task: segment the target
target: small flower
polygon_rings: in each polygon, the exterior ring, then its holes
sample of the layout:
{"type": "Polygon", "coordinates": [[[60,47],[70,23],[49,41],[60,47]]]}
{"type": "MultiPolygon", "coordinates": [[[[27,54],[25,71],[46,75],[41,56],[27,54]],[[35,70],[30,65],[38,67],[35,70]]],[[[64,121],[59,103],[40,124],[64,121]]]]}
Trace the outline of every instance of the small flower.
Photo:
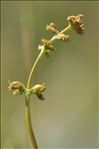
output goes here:
{"type": "Polygon", "coordinates": [[[42,39],[41,41],[41,45],[39,45],[39,49],[41,49],[43,45],[45,48],[45,54],[48,58],[52,53],[52,52],[56,51],[56,50],[53,45],[49,43],[47,39],[42,39]]]}
{"type": "Polygon", "coordinates": [[[55,23],[50,23],[50,26],[54,28],[55,29],[57,29],[57,27],[55,23]]]}
{"type": "Polygon", "coordinates": [[[70,41],[70,36],[68,35],[63,34],[59,34],[55,36],[57,37],[56,38],[61,40],[62,41],[70,41]]]}
{"type": "Polygon", "coordinates": [[[52,53],[51,50],[47,49],[45,51],[45,55],[48,57],[50,57],[52,53]]]}
{"type": "Polygon", "coordinates": [[[47,46],[46,45],[48,44],[48,40],[46,39],[41,39],[41,45],[47,46]]]}
{"type": "Polygon", "coordinates": [[[23,84],[22,83],[18,81],[13,81],[15,82],[10,82],[12,83],[8,82],[9,86],[8,85],[8,90],[13,92],[14,95],[23,94],[21,93],[25,92],[25,88],[23,84]]]}
{"type": "Polygon", "coordinates": [[[41,83],[43,84],[38,84],[34,86],[30,89],[31,94],[33,94],[37,95],[37,96],[40,100],[44,100],[45,99],[42,93],[43,92],[46,90],[46,86],[45,83],[41,83]]]}
{"type": "Polygon", "coordinates": [[[56,26],[55,23],[50,23],[50,25],[47,25],[46,28],[47,31],[52,31],[54,33],[58,33],[60,31],[58,31],[56,26]]]}
{"type": "Polygon", "coordinates": [[[68,16],[68,18],[67,19],[72,28],[79,34],[83,34],[84,32],[84,28],[83,19],[85,17],[81,14],[80,14],[76,16],[68,16]]]}

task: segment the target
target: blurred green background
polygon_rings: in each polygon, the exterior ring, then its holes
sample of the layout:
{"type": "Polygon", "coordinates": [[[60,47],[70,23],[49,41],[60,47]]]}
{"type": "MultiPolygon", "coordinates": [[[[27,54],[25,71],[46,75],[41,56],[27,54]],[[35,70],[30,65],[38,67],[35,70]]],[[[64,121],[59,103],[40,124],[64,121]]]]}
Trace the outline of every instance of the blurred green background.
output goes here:
{"type": "Polygon", "coordinates": [[[58,42],[55,44],[57,51],[48,59],[44,56],[36,72],[34,79],[35,83],[40,83],[45,82],[47,86],[47,89],[45,94],[46,100],[42,102],[38,100],[34,95],[31,99],[31,103],[32,121],[36,137],[40,148],[61,148],[80,148],[97,148],[98,134],[98,118],[97,120],[98,113],[97,106],[99,94],[97,81],[98,79],[98,48],[98,8],[99,2],[93,1],[2,1],[1,4],[1,65],[1,73],[2,77],[1,84],[1,92],[2,100],[1,98],[2,126],[2,149],[9,149],[13,148],[18,149],[30,149],[31,145],[28,139],[25,123],[24,105],[24,96],[14,96],[8,92],[7,85],[8,87],[8,80],[15,81],[13,80],[18,80],[26,84],[32,65],[38,54],[37,48],[40,42],[41,38],[50,38],[53,34],[45,32],[45,26],[52,22],[56,23],[60,30],[67,26],[66,19],[68,15],[72,15],[83,14],[85,17],[84,21],[85,27],[85,33],[83,37],[74,32],[70,33],[71,37],[71,42],[66,43],[58,42]]]}

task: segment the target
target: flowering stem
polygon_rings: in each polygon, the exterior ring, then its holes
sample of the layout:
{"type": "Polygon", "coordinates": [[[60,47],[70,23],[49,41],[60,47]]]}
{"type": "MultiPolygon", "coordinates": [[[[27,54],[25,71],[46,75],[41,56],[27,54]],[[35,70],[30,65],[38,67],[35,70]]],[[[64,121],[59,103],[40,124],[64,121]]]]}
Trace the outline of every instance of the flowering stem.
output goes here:
{"type": "MultiPolygon", "coordinates": [[[[25,108],[26,122],[27,127],[30,139],[32,144],[32,148],[34,149],[38,149],[38,147],[34,134],[32,127],[31,117],[30,108],[30,97],[28,93],[26,97],[25,108]]],[[[28,80],[27,86],[27,90],[31,87],[32,83],[33,75],[36,67],[39,62],[39,61],[42,56],[44,52],[44,50],[42,50],[39,55],[34,64],[31,70],[28,80]]]]}
{"type": "Polygon", "coordinates": [[[32,145],[33,149],[38,149],[38,147],[34,134],[32,127],[31,119],[30,108],[30,101],[29,103],[27,99],[26,98],[25,108],[26,122],[27,127],[29,135],[32,145]]]}
{"type": "MultiPolygon", "coordinates": [[[[25,108],[26,122],[29,135],[32,145],[33,149],[38,149],[38,147],[34,134],[32,127],[31,119],[30,108],[30,97],[28,93],[26,97],[25,108]]],[[[43,55],[45,51],[45,50],[44,46],[41,51],[40,52],[40,53],[37,58],[32,68],[28,79],[27,86],[27,91],[32,85],[32,84],[34,72],[37,66],[40,61],[40,60],[43,55]]],[[[59,31],[58,35],[66,32],[70,30],[71,30],[71,26],[69,24],[69,26],[60,32],[59,31]]],[[[53,36],[48,42],[49,44],[50,42],[50,44],[54,42],[57,38],[55,38],[57,35],[53,36]]]]}
{"type": "Polygon", "coordinates": [[[38,64],[39,64],[41,57],[42,59],[42,57],[44,53],[47,57],[50,56],[53,51],[55,51],[55,50],[52,44],[55,40],[68,41],[70,40],[70,37],[71,36],[63,34],[73,29],[74,30],[79,34],[81,34],[81,36],[84,32],[84,25],[82,20],[84,16],[81,14],[80,14],[76,16],[68,16],[67,20],[69,24],[66,28],[59,32],[57,29],[57,26],[53,23],[52,22],[49,26],[48,24],[46,28],[47,31],[51,31],[57,34],[50,39],[51,40],[42,39],[41,44],[40,46],[39,44],[38,50],[40,50],[40,52],[30,72],[30,74],[27,83],[27,88],[20,82],[19,81],[15,81],[11,83],[9,82],[8,90],[13,92],[14,95],[20,95],[24,93],[25,95],[25,109],[26,123],[29,135],[30,141],[31,139],[32,147],[34,149],[38,149],[37,141],[36,141],[34,133],[32,127],[31,117],[30,108],[30,98],[32,94],[35,94],[40,100],[44,100],[43,94],[41,93],[45,91],[46,87],[44,83],[42,84],[38,84],[34,86],[32,85],[34,73],[38,64]]]}

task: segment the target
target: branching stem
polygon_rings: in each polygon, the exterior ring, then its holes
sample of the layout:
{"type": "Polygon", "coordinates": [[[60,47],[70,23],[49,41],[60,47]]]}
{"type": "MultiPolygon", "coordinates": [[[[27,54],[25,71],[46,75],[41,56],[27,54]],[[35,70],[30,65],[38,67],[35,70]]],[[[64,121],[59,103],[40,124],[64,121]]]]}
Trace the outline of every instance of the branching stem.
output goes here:
{"type": "Polygon", "coordinates": [[[26,123],[30,140],[31,140],[32,146],[33,149],[38,149],[38,145],[32,128],[31,114],[30,109],[30,98],[32,94],[35,94],[40,100],[44,100],[44,98],[42,92],[44,92],[46,88],[46,85],[44,83],[40,84],[37,84],[33,86],[34,73],[38,64],[39,64],[42,57],[45,54],[47,57],[50,56],[53,51],[55,51],[54,46],[53,47],[52,43],[57,40],[66,41],[66,42],[70,40],[70,37],[71,36],[63,34],[73,29],[73,30],[77,31],[75,32],[82,35],[84,32],[83,16],[84,17],[82,14],[80,14],[76,16],[68,16],[67,20],[69,25],[66,28],[59,32],[57,29],[57,27],[54,23],[50,23],[52,24],[46,26],[46,30],[49,31],[51,31],[56,34],[49,40],[43,39],[41,41],[41,45],[39,45],[38,50],[40,50],[40,52],[36,60],[33,65],[31,70],[29,76],[27,83],[27,87],[26,87],[19,81],[9,82],[8,90],[13,92],[14,95],[20,95],[25,94],[25,109],[26,123]]]}
{"type": "MultiPolygon", "coordinates": [[[[38,149],[38,147],[34,134],[32,127],[31,119],[30,108],[30,97],[28,94],[26,98],[25,108],[26,122],[29,135],[32,145],[32,148],[34,149],[38,149]]],[[[40,61],[40,60],[43,55],[45,51],[44,52],[45,48],[41,48],[43,49],[40,51],[40,53],[37,58],[32,68],[28,79],[27,86],[27,91],[32,85],[32,84],[34,72],[37,66],[40,61]]],[[[67,28],[66,28],[57,34],[61,34],[66,32],[70,30],[71,30],[71,26],[69,26],[71,25],[67,26],[67,28]]],[[[48,42],[48,43],[52,44],[56,39],[54,35],[48,42]]]]}

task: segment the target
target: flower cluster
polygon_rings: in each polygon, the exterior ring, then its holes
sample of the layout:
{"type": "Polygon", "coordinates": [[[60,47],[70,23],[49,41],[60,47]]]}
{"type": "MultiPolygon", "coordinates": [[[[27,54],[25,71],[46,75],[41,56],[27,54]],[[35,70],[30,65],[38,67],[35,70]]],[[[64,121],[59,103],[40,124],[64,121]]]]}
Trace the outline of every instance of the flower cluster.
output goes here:
{"type": "MultiPolygon", "coordinates": [[[[82,35],[84,32],[84,27],[83,20],[84,16],[81,14],[80,14],[76,16],[68,16],[67,19],[68,23],[69,21],[69,25],[64,29],[60,32],[59,31],[57,28],[56,24],[54,23],[50,23],[50,24],[46,26],[46,30],[49,31],[53,32],[55,34],[50,40],[44,39],[42,39],[40,45],[38,46],[38,50],[41,50],[41,52],[37,59],[36,63],[38,62],[40,57],[41,57],[42,53],[46,53],[44,54],[48,57],[52,55],[51,54],[55,51],[56,51],[56,50],[52,44],[55,40],[65,41],[66,42],[70,41],[70,36],[67,34],[65,34],[66,32],[71,30],[75,30],[77,33],[82,35]]],[[[28,88],[26,89],[22,83],[18,81],[15,81],[11,83],[9,81],[9,85],[8,87],[9,91],[12,91],[14,95],[22,94],[24,93],[26,94],[29,90],[29,92],[31,95],[34,94],[41,100],[44,100],[44,97],[42,93],[46,90],[46,87],[44,83],[35,85],[31,88],[30,89],[28,88]]],[[[35,63],[34,68],[36,65],[35,63]]]]}
{"type": "Polygon", "coordinates": [[[45,50],[45,54],[48,58],[50,56],[52,52],[56,51],[56,50],[52,44],[50,44],[48,40],[44,39],[41,40],[41,45],[44,46],[45,50]]]}
{"type": "Polygon", "coordinates": [[[83,34],[84,32],[84,28],[83,19],[84,17],[81,13],[80,15],[74,16],[69,16],[67,17],[67,21],[68,21],[70,26],[79,34],[83,34]]]}
{"type": "MultiPolygon", "coordinates": [[[[15,82],[10,82],[12,83],[8,82],[9,86],[8,85],[8,90],[13,92],[14,95],[20,95],[27,92],[26,91],[26,90],[24,86],[21,82],[17,81],[13,81],[15,82]]],[[[28,90],[30,95],[35,94],[40,100],[44,100],[45,99],[42,93],[46,90],[46,86],[45,83],[41,83],[43,84],[37,84],[33,86],[33,87],[28,90]]]]}
{"type": "Polygon", "coordinates": [[[50,57],[52,53],[52,52],[56,51],[56,50],[52,44],[51,45],[47,39],[42,39],[41,42],[40,46],[39,44],[38,50],[40,50],[44,49],[44,52],[47,57],[50,57]]]}

